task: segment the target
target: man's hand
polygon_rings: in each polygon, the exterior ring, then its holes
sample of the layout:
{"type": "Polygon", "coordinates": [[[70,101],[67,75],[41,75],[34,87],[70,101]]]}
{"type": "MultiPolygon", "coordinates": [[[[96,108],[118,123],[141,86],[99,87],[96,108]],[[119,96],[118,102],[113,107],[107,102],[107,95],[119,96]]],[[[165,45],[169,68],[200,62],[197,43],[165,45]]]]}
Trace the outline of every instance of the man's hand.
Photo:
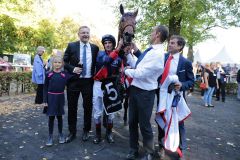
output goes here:
{"type": "Polygon", "coordinates": [[[123,39],[121,38],[118,43],[118,45],[116,49],[118,51],[120,51],[123,45],[123,39]]]}
{"type": "Polygon", "coordinates": [[[131,48],[132,48],[134,53],[138,51],[138,49],[135,43],[131,43],[131,48]]]}
{"type": "Polygon", "coordinates": [[[128,66],[124,67],[124,74],[126,69],[131,69],[131,66],[128,66]]]}
{"type": "Polygon", "coordinates": [[[176,91],[180,91],[181,87],[182,87],[182,83],[180,82],[178,82],[174,84],[174,88],[176,91]]]}
{"type": "Polygon", "coordinates": [[[80,74],[82,72],[82,68],[78,67],[75,67],[73,71],[73,73],[80,74]]]}
{"type": "Polygon", "coordinates": [[[130,52],[131,54],[131,46],[127,46],[123,48],[124,54],[125,56],[129,54],[130,52]]]}

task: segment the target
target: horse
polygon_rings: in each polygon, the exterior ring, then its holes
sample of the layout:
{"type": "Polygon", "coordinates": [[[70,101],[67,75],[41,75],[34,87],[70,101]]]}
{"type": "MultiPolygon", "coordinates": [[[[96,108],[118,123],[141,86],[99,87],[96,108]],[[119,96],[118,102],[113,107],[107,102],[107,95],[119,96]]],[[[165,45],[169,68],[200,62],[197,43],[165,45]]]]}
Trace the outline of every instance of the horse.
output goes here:
{"type": "MultiPolygon", "coordinates": [[[[136,17],[138,13],[138,9],[133,12],[126,12],[125,14],[122,4],[120,6],[120,12],[122,16],[120,19],[119,25],[118,40],[119,43],[120,37],[121,39],[122,37],[124,46],[129,46],[131,44],[134,37],[135,30],[136,26],[136,17]]],[[[128,94],[129,90],[126,86],[126,97],[125,95],[123,106],[124,104],[124,116],[123,118],[125,127],[127,124],[127,118],[128,102],[129,96],[128,94]]]]}
{"type": "Polygon", "coordinates": [[[118,40],[119,43],[120,38],[123,38],[123,41],[124,45],[130,45],[134,37],[135,30],[136,26],[136,17],[138,13],[138,8],[136,11],[132,12],[126,12],[125,14],[122,4],[120,6],[120,12],[122,16],[120,19],[119,25],[118,40]]]}

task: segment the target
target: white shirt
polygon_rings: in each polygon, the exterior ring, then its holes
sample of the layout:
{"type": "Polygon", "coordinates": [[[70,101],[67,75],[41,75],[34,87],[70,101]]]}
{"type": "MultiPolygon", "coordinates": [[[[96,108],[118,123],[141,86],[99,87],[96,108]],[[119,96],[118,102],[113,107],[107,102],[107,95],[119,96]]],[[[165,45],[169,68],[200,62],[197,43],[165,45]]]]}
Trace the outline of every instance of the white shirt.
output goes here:
{"type": "MultiPolygon", "coordinates": [[[[87,67],[86,72],[86,76],[85,74],[84,78],[91,78],[91,74],[92,60],[92,56],[91,47],[89,43],[86,43],[87,46],[86,51],[87,67]]],[[[80,41],[80,63],[83,64],[83,52],[84,48],[83,47],[85,44],[80,41]]],[[[84,76],[80,75],[81,78],[84,76]]]]}
{"type": "Polygon", "coordinates": [[[180,53],[177,53],[173,55],[172,54],[173,58],[171,61],[170,67],[168,75],[176,75],[177,71],[178,64],[180,55],[180,53]]]}
{"type": "Polygon", "coordinates": [[[158,85],[157,78],[162,74],[164,66],[164,46],[161,44],[152,45],[152,47],[154,48],[147,52],[143,59],[140,61],[136,68],[134,68],[136,63],[136,59],[135,58],[134,60],[132,55],[128,55],[127,58],[128,58],[128,62],[132,68],[133,69],[127,69],[125,70],[125,74],[130,77],[134,79],[133,80],[131,84],[132,85],[136,87],[140,88],[144,90],[152,90],[157,89],[158,85]]]}

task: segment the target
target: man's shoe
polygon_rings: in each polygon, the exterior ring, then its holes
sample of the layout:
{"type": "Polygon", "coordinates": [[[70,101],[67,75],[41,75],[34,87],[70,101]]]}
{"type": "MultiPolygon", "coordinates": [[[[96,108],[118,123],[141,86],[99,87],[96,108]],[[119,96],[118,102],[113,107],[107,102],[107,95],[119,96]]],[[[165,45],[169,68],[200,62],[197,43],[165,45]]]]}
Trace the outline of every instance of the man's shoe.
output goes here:
{"type": "Polygon", "coordinates": [[[164,159],[165,157],[165,152],[164,148],[160,148],[158,154],[160,158],[160,159],[164,159]]]}
{"type": "Polygon", "coordinates": [[[59,134],[58,140],[59,142],[59,144],[64,144],[65,142],[65,136],[64,138],[63,134],[59,134]]]}
{"type": "Polygon", "coordinates": [[[64,142],[69,143],[72,141],[76,138],[76,135],[71,133],[66,137],[66,141],[64,142]]]}
{"type": "Polygon", "coordinates": [[[140,159],[143,160],[153,160],[153,155],[148,153],[149,154],[144,154],[146,155],[142,158],[140,159]]]}
{"type": "Polygon", "coordinates": [[[217,98],[216,101],[219,101],[221,99],[217,98]]]}
{"type": "Polygon", "coordinates": [[[46,146],[52,146],[53,144],[53,139],[52,135],[49,135],[49,137],[46,143],[46,146]]]}
{"type": "Polygon", "coordinates": [[[126,159],[129,160],[133,160],[137,159],[138,155],[138,152],[136,151],[131,151],[127,154],[126,159]]]}
{"type": "Polygon", "coordinates": [[[82,141],[87,141],[89,138],[89,131],[84,131],[82,138],[82,141]]]}
{"type": "Polygon", "coordinates": [[[186,155],[186,151],[184,150],[182,150],[182,157],[179,157],[179,160],[186,160],[185,155],[186,155]]]}
{"type": "Polygon", "coordinates": [[[96,135],[93,141],[94,144],[99,144],[101,141],[101,136],[96,135]]]}

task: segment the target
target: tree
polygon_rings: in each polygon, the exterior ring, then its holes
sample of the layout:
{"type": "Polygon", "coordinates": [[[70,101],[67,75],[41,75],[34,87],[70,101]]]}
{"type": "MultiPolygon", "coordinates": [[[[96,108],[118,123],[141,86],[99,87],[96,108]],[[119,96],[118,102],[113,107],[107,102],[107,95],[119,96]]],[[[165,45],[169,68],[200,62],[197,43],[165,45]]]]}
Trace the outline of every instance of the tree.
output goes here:
{"type": "Polygon", "coordinates": [[[56,47],[59,49],[64,50],[66,47],[68,42],[75,41],[77,38],[78,28],[79,30],[79,24],[75,23],[73,19],[69,17],[65,17],[60,23],[57,28],[56,32],[57,36],[57,43],[56,47]]]}
{"type": "Polygon", "coordinates": [[[35,38],[34,38],[37,33],[37,30],[29,26],[29,27],[22,26],[17,29],[17,35],[18,39],[17,37],[18,43],[17,41],[16,47],[17,51],[21,53],[33,54],[35,52],[36,46],[35,47],[36,42],[35,38]]]}
{"type": "MultiPolygon", "coordinates": [[[[38,46],[43,46],[45,47],[47,52],[50,53],[53,51],[51,50],[57,47],[56,29],[55,26],[57,25],[54,22],[47,19],[44,19],[39,22],[36,34],[34,36],[34,43],[31,45],[36,48],[38,46]]],[[[47,56],[47,54],[45,54],[43,55],[47,56]]]]}
{"type": "Polygon", "coordinates": [[[15,45],[16,43],[17,34],[16,33],[17,29],[15,25],[14,24],[15,19],[10,17],[6,15],[0,15],[0,54],[4,53],[5,52],[11,52],[9,53],[16,51],[15,45]]]}

